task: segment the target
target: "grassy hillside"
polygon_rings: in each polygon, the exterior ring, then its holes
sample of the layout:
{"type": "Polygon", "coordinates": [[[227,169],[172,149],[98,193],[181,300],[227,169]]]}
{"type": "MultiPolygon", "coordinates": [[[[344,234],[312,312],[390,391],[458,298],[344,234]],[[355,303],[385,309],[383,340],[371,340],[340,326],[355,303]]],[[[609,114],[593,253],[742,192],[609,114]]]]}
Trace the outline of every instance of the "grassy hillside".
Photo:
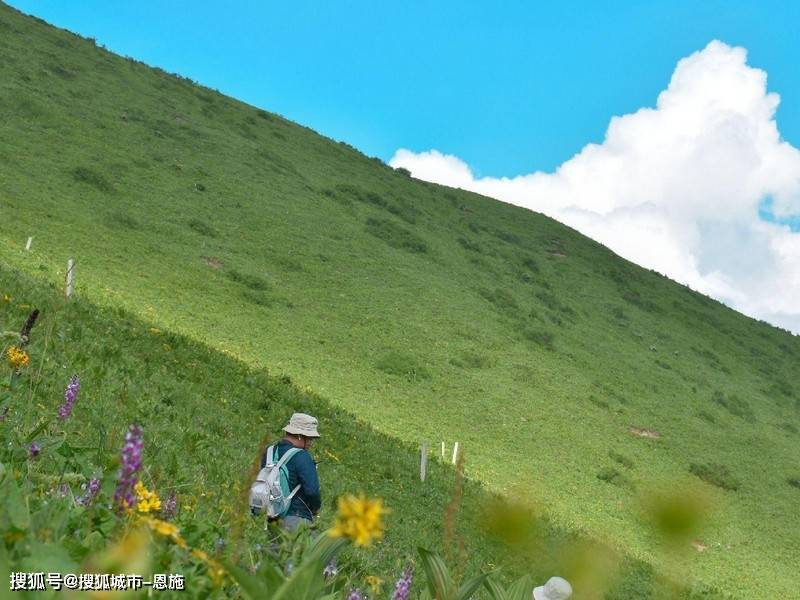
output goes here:
{"type": "Polygon", "coordinates": [[[698,486],[713,508],[703,530],[680,564],[695,578],[743,595],[791,596],[800,532],[794,525],[799,488],[800,395],[792,376],[800,365],[800,341],[787,333],[746,318],[671,281],[626,262],[598,244],[541,215],[468,193],[419,182],[300,126],[132,60],[122,58],[0,5],[0,255],[3,261],[49,282],[62,280],[67,257],[76,259],[77,293],[102,306],[121,307],[151,323],[201,341],[248,364],[291,376],[382,433],[415,446],[421,439],[459,441],[468,453],[467,473],[493,488],[541,503],[559,526],[587,533],[665,570],[658,538],[643,524],[641,501],[654,485],[698,486]],[[23,251],[27,236],[34,236],[32,251],[23,251]]]}
{"type": "MultiPolygon", "coordinates": [[[[82,496],[82,484],[97,476],[108,500],[116,484],[116,457],[129,424],[138,423],[144,430],[144,483],[164,499],[174,492],[178,500],[177,522],[191,546],[223,558],[235,554],[243,567],[268,559],[258,548],[267,546],[262,520],[248,518],[243,490],[248,489],[251,466],[265,438],[274,440],[292,411],[304,410],[319,417],[323,436],[314,447],[323,486],[324,501],[319,528],[330,527],[339,495],[358,492],[382,499],[391,512],[386,517],[386,535],[376,548],[350,551],[341,562],[356,586],[372,575],[391,582],[422,545],[447,555],[448,540],[464,539],[463,568],[468,575],[502,566],[502,577],[527,573],[542,582],[555,571],[598,581],[580,558],[589,550],[608,561],[609,549],[588,545],[589,541],[553,525],[547,518],[511,510],[512,519],[486,522],[486,511],[507,505],[481,485],[466,480],[453,519],[444,519],[445,509],[454,499],[454,470],[434,459],[429,465],[425,484],[418,482],[418,450],[379,433],[283,376],[273,376],[186,338],[158,329],[119,310],[103,309],[80,300],[66,302],[58,291],[0,265],[0,330],[3,334],[0,397],[0,532],[0,570],[77,572],[87,561],[86,556],[119,536],[122,524],[112,528],[102,519],[104,508],[66,520],[48,514],[48,503],[62,516],[76,510],[68,498],[82,496]],[[41,312],[26,349],[31,359],[12,388],[8,384],[5,352],[10,339],[6,332],[18,331],[35,305],[41,312]],[[80,374],[80,390],[72,415],[63,422],[55,418],[71,373],[80,374]],[[27,527],[20,527],[14,517],[22,504],[31,515],[27,527]],[[528,535],[507,535],[511,524],[528,529],[528,535]],[[26,457],[31,441],[42,448],[38,457],[26,457]],[[11,488],[20,489],[18,500],[11,488]]],[[[613,578],[602,577],[610,598],[631,599],[670,587],[645,563],[626,558],[613,578]]],[[[190,597],[228,596],[232,589],[214,590],[199,567],[176,555],[160,559],[186,575],[190,597]]]]}

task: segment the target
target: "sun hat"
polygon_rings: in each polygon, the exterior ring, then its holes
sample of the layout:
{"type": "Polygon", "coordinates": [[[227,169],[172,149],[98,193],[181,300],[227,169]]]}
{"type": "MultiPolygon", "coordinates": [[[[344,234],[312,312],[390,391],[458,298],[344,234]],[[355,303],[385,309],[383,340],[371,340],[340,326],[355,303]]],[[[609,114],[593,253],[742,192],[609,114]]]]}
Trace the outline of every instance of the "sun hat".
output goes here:
{"type": "Polygon", "coordinates": [[[544,585],[534,588],[533,593],[534,600],[565,600],[572,595],[572,589],[570,584],[564,579],[560,577],[551,577],[544,585]]]}
{"type": "Polygon", "coordinates": [[[302,435],[308,437],[321,437],[317,430],[318,421],[315,417],[302,413],[294,413],[291,417],[289,423],[282,429],[288,433],[296,435],[302,435]]]}

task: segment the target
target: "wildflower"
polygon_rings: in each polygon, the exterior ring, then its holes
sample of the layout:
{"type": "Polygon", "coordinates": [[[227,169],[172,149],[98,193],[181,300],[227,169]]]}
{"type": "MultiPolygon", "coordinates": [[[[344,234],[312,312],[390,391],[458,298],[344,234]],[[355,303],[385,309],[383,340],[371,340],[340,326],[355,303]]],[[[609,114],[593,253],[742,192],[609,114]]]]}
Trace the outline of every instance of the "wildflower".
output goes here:
{"type": "Polygon", "coordinates": [[[142,465],[142,429],[136,425],[131,425],[125,439],[121,452],[121,465],[118,474],[118,484],[114,494],[114,503],[121,509],[133,509],[136,504],[135,487],[139,480],[138,473],[142,465]]]}
{"type": "Polygon", "coordinates": [[[375,595],[379,594],[381,590],[383,583],[383,579],[373,575],[365,577],[364,581],[370,588],[371,592],[375,595]]]}
{"type": "Polygon", "coordinates": [[[65,420],[71,415],[76,398],[80,389],[80,384],[77,375],[73,375],[64,393],[64,403],[58,408],[58,419],[65,420]]]}
{"type": "Polygon", "coordinates": [[[222,551],[225,548],[226,544],[224,539],[222,538],[218,538],[215,542],[215,549],[218,553],[222,551]]]}
{"type": "Polygon", "coordinates": [[[4,422],[9,414],[10,406],[5,406],[1,412],[0,410],[0,422],[4,422]]]}
{"type": "Polygon", "coordinates": [[[140,479],[135,485],[134,490],[136,494],[136,507],[139,513],[147,513],[161,510],[161,502],[156,493],[149,490],[143,484],[140,479]]]}
{"type": "Polygon", "coordinates": [[[85,493],[84,495],[77,499],[77,503],[84,506],[89,506],[97,496],[100,490],[100,480],[97,478],[92,478],[88,483],[83,486],[85,493]]]}
{"type": "Polygon", "coordinates": [[[34,458],[38,456],[41,450],[40,446],[34,441],[29,445],[28,449],[28,453],[30,458],[34,458]]]}
{"type": "Polygon", "coordinates": [[[346,598],[346,600],[364,600],[364,598],[359,588],[353,588],[349,593],[346,598]]]}
{"type": "MultiPolygon", "coordinates": [[[[165,537],[169,538],[180,547],[187,548],[187,544],[180,534],[180,530],[176,525],[151,517],[140,517],[141,522],[145,523],[151,530],[165,537]]],[[[192,554],[201,553],[203,551],[196,550],[192,550],[192,554]]]]}
{"type": "Polygon", "coordinates": [[[327,564],[323,571],[324,578],[329,579],[335,577],[338,573],[338,566],[336,558],[334,558],[327,564]]]}
{"type": "Polygon", "coordinates": [[[163,504],[161,511],[161,515],[162,519],[169,520],[175,517],[177,510],[177,497],[175,492],[171,492],[163,504]]]}
{"type": "Polygon", "coordinates": [[[3,294],[2,299],[4,302],[9,303],[12,301],[12,297],[11,296],[7,294],[3,294]]]}
{"type": "Polygon", "coordinates": [[[389,511],[383,507],[381,499],[367,499],[363,496],[348,495],[338,499],[338,510],[334,526],[330,531],[330,535],[336,537],[346,537],[352,540],[359,546],[369,546],[373,539],[380,539],[383,535],[384,524],[381,517],[389,511]]]}
{"type": "Polygon", "coordinates": [[[413,577],[413,568],[409,565],[404,571],[400,578],[396,583],[395,590],[391,600],[408,600],[413,577]]]}
{"type": "Polygon", "coordinates": [[[12,346],[7,349],[6,354],[7,360],[10,366],[16,370],[23,368],[29,364],[29,355],[22,349],[16,346],[12,346]]]}
{"type": "Polygon", "coordinates": [[[71,494],[71,490],[70,486],[66,483],[63,483],[57,488],[56,492],[59,496],[64,497],[68,496],[71,494]]]}

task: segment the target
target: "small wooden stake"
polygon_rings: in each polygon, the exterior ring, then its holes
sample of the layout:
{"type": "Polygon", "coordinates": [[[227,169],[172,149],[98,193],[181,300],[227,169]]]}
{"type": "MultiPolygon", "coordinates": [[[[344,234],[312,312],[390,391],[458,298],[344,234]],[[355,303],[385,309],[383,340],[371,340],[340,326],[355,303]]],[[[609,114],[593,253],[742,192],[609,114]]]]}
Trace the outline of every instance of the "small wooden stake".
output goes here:
{"type": "Polygon", "coordinates": [[[424,482],[426,477],[427,458],[428,452],[428,446],[427,441],[423,441],[421,446],[420,469],[420,478],[421,482],[424,482]]]}
{"type": "Polygon", "coordinates": [[[443,440],[441,443],[441,456],[442,460],[444,460],[446,453],[445,443],[443,440]]]}
{"type": "Polygon", "coordinates": [[[452,457],[452,464],[456,464],[457,457],[459,444],[458,442],[454,442],[454,445],[452,457]]]}
{"type": "Polygon", "coordinates": [[[25,248],[26,251],[30,251],[32,243],[33,237],[31,236],[32,237],[28,237],[27,242],[25,248]]]}
{"type": "Polygon", "coordinates": [[[67,263],[66,280],[66,297],[69,298],[72,296],[74,285],[74,263],[73,259],[68,259],[67,263]]]}

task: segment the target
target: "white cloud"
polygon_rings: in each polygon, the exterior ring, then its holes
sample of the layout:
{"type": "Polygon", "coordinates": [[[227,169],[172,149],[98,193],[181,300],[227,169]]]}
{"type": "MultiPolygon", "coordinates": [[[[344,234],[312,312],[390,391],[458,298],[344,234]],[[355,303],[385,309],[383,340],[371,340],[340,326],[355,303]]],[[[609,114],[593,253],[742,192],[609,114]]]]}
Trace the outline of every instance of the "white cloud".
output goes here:
{"type": "Polygon", "coordinates": [[[400,148],[390,162],[391,166],[408,168],[416,178],[467,189],[552,216],[602,243],[624,257],[710,295],[745,313],[800,333],[800,233],[759,217],[759,208],[764,199],[771,196],[776,217],[800,214],[800,151],[781,139],[774,116],[780,96],[766,91],[767,74],[746,64],[746,50],[713,41],[706,48],[679,61],[667,89],[658,96],[656,108],[643,108],[634,113],[611,118],[603,144],[590,144],[551,173],[538,172],[513,178],[476,178],[466,162],[435,150],[417,153],[400,148]]]}

